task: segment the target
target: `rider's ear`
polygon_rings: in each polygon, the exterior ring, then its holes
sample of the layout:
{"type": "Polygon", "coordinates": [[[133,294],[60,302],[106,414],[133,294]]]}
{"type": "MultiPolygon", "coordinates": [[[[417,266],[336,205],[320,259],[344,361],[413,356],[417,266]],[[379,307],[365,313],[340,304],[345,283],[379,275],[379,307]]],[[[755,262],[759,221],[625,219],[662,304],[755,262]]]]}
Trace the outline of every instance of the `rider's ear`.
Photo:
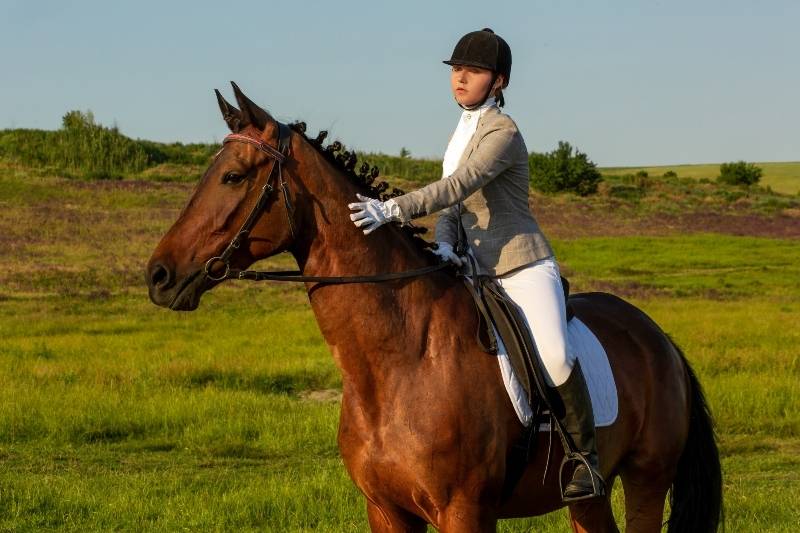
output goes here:
{"type": "Polygon", "coordinates": [[[215,90],[218,102],[223,118],[231,131],[231,132],[236,133],[241,129],[242,118],[241,111],[226,101],[218,90],[215,90]]]}
{"type": "Polygon", "coordinates": [[[231,83],[235,96],[240,108],[242,121],[239,128],[243,128],[248,125],[252,125],[258,129],[263,131],[272,118],[269,113],[254,103],[248,98],[244,94],[238,86],[232,80],[231,83]]]}

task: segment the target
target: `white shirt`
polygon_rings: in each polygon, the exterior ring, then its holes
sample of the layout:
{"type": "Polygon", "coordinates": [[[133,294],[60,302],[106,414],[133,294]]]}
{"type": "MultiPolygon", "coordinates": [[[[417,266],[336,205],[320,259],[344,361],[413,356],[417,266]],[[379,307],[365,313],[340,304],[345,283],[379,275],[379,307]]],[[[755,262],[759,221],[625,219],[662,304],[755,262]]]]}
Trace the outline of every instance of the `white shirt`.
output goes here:
{"type": "Polygon", "coordinates": [[[478,109],[472,110],[464,110],[447,147],[442,164],[443,168],[442,178],[449,177],[457,168],[461,157],[465,149],[475,132],[481,115],[490,107],[495,106],[496,102],[494,97],[490,96],[478,109]]]}
{"type": "MultiPolygon", "coordinates": [[[[443,171],[442,178],[449,177],[457,168],[461,157],[467,145],[476,131],[480,116],[489,108],[496,105],[495,96],[490,96],[479,108],[472,110],[464,110],[460,118],[455,131],[452,136],[445,153],[443,161],[443,171]]],[[[396,203],[392,198],[381,204],[380,209],[385,217],[390,220],[399,218],[400,214],[400,210],[396,203]]]]}

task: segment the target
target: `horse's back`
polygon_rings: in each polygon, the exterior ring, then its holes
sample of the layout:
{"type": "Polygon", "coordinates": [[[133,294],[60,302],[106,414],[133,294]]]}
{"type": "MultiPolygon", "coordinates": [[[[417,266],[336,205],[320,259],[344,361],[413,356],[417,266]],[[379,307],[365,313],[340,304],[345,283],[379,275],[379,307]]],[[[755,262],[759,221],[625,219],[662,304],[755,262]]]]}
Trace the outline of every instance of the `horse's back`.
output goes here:
{"type": "Polygon", "coordinates": [[[651,439],[660,438],[671,452],[674,448],[682,449],[688,429],[689,384],[683,358],[667,334],[642,310],[618,296],[602,292],[577,293],[569,299],[577,317],[595,334],[607,353],[617,387],[620,413],[617,422],[608,427],[608,433],[636,444],[632,447],[651,446],[651,439]],[[669,428],[669,437],[664,428],[669,428]]]}

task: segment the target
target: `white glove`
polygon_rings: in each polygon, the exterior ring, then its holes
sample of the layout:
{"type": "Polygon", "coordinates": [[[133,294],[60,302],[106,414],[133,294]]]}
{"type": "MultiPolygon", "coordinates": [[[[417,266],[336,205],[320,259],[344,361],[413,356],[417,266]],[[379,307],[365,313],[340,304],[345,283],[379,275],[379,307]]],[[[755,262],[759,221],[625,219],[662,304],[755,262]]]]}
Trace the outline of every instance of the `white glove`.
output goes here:
{"type": "Polygon", "coordinates": [[[449,261],[453,263],[458,266],[463,266],[464,262],[458,255],[454,252],[453,247],[450,243],[446,242],[437,242],[437,249],[430,250],[444,261],[449,261]]]}
{"type": "Polygon", "coordinates": [[[383,203],[380,200],[367,197],[357,193],[357,198],[362,201],[348,204],[349,209],[357,211],[349,215],[351,219],[357,227],[368,226],[362,230],[365,235],[370,233],[387,222],[400,220],[400,208],[392,198],[383,203]]]}

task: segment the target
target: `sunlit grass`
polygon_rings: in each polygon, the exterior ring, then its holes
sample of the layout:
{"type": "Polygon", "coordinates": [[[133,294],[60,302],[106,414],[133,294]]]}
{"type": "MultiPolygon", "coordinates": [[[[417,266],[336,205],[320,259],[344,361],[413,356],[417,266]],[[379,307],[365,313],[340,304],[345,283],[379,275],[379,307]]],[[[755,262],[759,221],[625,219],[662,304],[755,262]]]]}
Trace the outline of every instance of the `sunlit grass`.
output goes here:
{"type": "MultiPolygon", "coordinates": [[[[0,428],[0,531],[72,530],[367,531],[364,501],[345,472],[336,447],[339,403],[306,399],[307,391],[340,389],[341,379],[300,286],[226,283],[205,296],[197,312],[177,313],[155,307],[147,300],[142,271],[150,253],[186,198],[186,189],[160,183],[141,190],[35,178],[22,184],[17,177],[0,178],[0,428]]],[[[628,298],[650,315],[682,346],[705,388],[720,433],[729,531],[791,531],[800,520],[800,299],[797,240],[695,234],[678,237],[617,238],[613,237],[554,240],[557,255],[575,290],[609,290],[628,298]]],[[[568,531],[565,513],[561,511],[544,517],[502,522],[500,531],[568,531]]],[[[624,519],[622,490],[616,489],[613,503],[620,524],[624,519]]],[[[272,267],[291,268],[291,258],[271,260],[272,267]]]]}

